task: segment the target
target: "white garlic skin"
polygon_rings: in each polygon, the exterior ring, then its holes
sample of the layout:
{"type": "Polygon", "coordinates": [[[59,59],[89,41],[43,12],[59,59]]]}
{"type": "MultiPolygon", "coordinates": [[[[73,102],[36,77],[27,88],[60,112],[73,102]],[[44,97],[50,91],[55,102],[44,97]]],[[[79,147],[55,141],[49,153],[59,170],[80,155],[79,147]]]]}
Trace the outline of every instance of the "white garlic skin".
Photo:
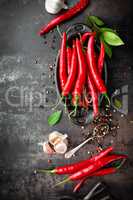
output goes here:
{"type": "Polygon", "coordinates": [[[60,12],[61,9],[68,9],[68,7],[65,3],[64,5],[64,0],[45,0],[45,8],[48,13],[53,14],[58,14],[56,13],[60,12]]]}

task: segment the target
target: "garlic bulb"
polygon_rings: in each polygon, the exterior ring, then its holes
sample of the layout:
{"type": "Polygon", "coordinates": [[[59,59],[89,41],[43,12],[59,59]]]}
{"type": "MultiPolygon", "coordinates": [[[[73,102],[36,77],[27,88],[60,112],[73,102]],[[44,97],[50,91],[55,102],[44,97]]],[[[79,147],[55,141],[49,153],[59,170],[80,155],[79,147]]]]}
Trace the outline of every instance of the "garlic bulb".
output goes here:
{"type": "Polygon", "coordinates": [[[68,9],[68,7],[64,2],[64,0],[45,0],[45,8],[48,13],[52,14],[56,14],[62,9],[68,9]]]}

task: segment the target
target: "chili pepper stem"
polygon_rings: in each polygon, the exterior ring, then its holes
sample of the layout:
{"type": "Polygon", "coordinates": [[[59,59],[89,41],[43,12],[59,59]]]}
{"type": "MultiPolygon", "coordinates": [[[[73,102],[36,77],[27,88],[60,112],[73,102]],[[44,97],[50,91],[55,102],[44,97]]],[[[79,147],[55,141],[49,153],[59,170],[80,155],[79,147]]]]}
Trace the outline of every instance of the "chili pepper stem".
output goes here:
{"type": "Polygon", "coordinates": [[[62,181],[56,184],[55,187],[58,186],[62,185],[70,181],[70,179],[68,178],[66,179],[65,179],[62,181]]]}
{"type": "Polygon", "coordinates": [[[65,113],[67,113],[67,105],[66,101],[67,99],[65,97],[65,104],[64,105],[65,109],[65,113]]]}
{"type": "Polygon", "coordinates": [[[59,34],[62,39],[62,35],[59,25],[57,25],[57,31],[59,34]]]}
{"type": "Polygon", "coordinates": [[[110,106],[111,103],[109,97],[107,93],[103,93],[103,95],[108,102],[109,106],[110,106]]]}
{"type": "Polygon", "coordinates": [[[55,110],[61,102],[63,100],[64,96],[61,96],[61,97],[57,103],[52,109],[53,110],[55,110]]]}
{"type": "Polygon", "coordinates": [[[77,111],[78,104],[77,106],[76,104],[73,111],[69,113],[68,117],[69,117],[70,119],[72,114],[75,118],[77,111]]]}
{"type": "Polygon", "coordinates": [[[79,97],[77,95],[76,98],[75,100],[76,100],[74,108],[75,109],[71,112],[70,113],[70,114],[68,115],[70,119],[72,114],[75,118],[77,112],[78,104],[79,97]]]}
{"type": "Polygon", "coordinates": [[[124,163],[125,163],[126,159],[123,159],[121,163],[116,167],[117,169],[121,168],[124,163]]]}
{"type": "Polygon", "coordinates": [[[37,169],[39,170],[36,170],[36,172],[41,173],[49,173],[54,174],[55,172],[55,170],[44,170],[46,169],[41,170],[37,169]]]}

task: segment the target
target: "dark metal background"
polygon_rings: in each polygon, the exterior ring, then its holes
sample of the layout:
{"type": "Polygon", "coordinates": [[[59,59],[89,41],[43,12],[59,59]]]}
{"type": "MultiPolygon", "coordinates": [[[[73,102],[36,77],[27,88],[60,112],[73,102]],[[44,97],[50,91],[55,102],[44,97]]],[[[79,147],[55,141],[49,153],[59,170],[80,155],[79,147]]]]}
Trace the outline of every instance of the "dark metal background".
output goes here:
{"type": "MultiPolygon", "coordinates": [[[[55,88],[53,71],[49,70],[49,65],[54,65],[60,42],[60,38],[56,30],[48,34],[45,39],[37,36],[37,32],[42,25],[48,23],[53,17],[45,12],[43,0],[1,0],[0,3],[0,199],[19,200],[41,199],[46,200],[58,199],[59,194],[71,194],[72,188],[71,184],[57,188],[52,188],[56,181],[60,181],[63,177],[47,175],[34,174],[34,169],[51,166],[47,163],[48,157],[42,151],[36,143],[44,141],[47,137],[49,132],[53,130],[58,130],[68,134],[70,136],[73,146],[77,145],[83,140],[82,133],[84,131],[88,132],[87,128],[84,130],[71,123],[65,115],[59,124],[53,128],[49,128],[47,124],[47,117],[51,112],[50,108],[46,108],[47,102],[52,101],[56,99],[56,92],[51,92],[43,98],[44,102],[35,106],[38,101],[36,95],[28,96],[32,90],[34,95],[38,91],[43,94],[46,87],[55,88]],[[9,95],[10,100],[15,103],[20,103],[20,96],[25,98],[26,105],[15,107],[8,105],[5,99],[5,95],[11,86],[16,87],[13,93],[9,95]],[[19,94],[21,89],[26,87],[26,93],[19,94]],[[29,105],[32,100],[33,109],[29,108],[29,105]]],[[[105,139],[104,145],[107,146],[112,139],[117,150],[127,152],[129,156],[129,160],[119,173],[100,179],[107,183],[113,195],[119,199],[124,200],[132,200],[133,196],[133,158],[132,154],[133,150],[133,123],[130,123],[133,116],[133,108],[132,98],[133,92],[132,88],[133,82],[133,51],[132,46],[133,42],[132,29],[132,0],[92,0],[85,12],[77,17],[61,26],[62,31],[67,29],[68,25],[78,22],[84,22],[85,15],[90,14],[101,16],[107,24],[112,26],[119,31],[126,45],[115,49],[112,61],[108,64],[111,88],[111,92],[115,89],[127,84],[129,87],[129,115],[122,119],[119,114],[115,114],[120,124],[120,129],[115,139],[110,136],[105,139]]],[[[88,144],[79,153],[76,157],[66,162],[61,156],[55,156],[51,158],[54,165],[57,165],[82,159],[87,157],[87,151],[96,149],[94,144],[88,144]]],[[[99,180],[99,178],[89,180],[86,185],[77,196],[81,197],[85,195],[88,190],[99,180]]],[[[73,4],[77,1],[68,1],[69,5],[73,4]]]]}

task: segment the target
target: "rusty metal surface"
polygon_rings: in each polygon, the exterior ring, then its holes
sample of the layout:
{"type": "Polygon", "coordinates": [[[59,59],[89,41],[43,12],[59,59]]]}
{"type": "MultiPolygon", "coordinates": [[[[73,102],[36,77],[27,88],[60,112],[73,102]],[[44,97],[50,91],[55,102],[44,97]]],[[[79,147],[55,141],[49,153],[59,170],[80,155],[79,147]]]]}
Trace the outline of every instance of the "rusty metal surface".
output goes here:
{"type": "MultiPolygon", "coordinates": [[[[73,146],[79,144],[83,139],[82,132],[88,132],[88,127],[84,130],[70,122],[64,113],[61,123],[56,126],[51,128],[47,125],[47,116],[51,113],[51,109],[47,105],[55,103],[56,97],[54,77],[54,65],[60,43],[60,37],[56,30],[48,34],[44,39],[37,36],[37,32],[42,25],[47,23],[53,17],[45,12],[43,0],[4,0],[0,2],[0,199],[19,200],[41,199],[46,200],[58,199],[61,194],[72,194],[72,183],[58,188],[51,187],[63,177],[37,174],[33,174],[36,168],[44,168],[49,167],[48,161],[48,156],[43,153],[41,148],[36,144],[43,141],[48,137],[48,133],[54,130],[58,130],[68,134],[70,136],[73,146]],[[50,69],[52,64],[53,70],[50,69]]],[[[113,92],[115,88],[119,88],[128,84],[129,106],[129,113],[126,117],[122,117],[118,112],[115,116],[120,124],[120,128],[116,137],[108,136],[104,141],[105,146],[112,141],[118,151],[122,150],[128,153],[129,157],[128,161],[120,172],[114,175],[109,176],[100,179],[107,183],[113,195],[117,198],[123,200],[132,200],[133,193],[132,189],[133,185],[133,158],[132,154],[133,150],[133,118],[133,105],[132,100],[133,92],[132,88],[133,82],[133,70],[132,66],[133,60],[133,53],[132,46],[133,42],[132,29],[132,1],[116,0],[107,1],[105,0],[93,0],[84,13],[78,16],[61,26],[61,30],[66,30],[69,25],[78,22],[83,22],[85,16],[89,13],[102,17],[108,25],[113,25],[113,27],[119,30],[126,44],[124,47],[115,49],[113,59],[108,65],[109,75],[110,92],[113,92]]],[[[63,156],[52,156],[52,164],[57,165],[67,163],[86,158],[88,151],[95,151],[96,144],[88,144],[75,157],[68,161],[64,160],[63,156]]],[[[99,179],[95,178],[88,181],[86,185],[76,197],[82,198],[99,179]]],[[[69,5],[73,5],[76,1],[68,1],[69,5]]]]}

